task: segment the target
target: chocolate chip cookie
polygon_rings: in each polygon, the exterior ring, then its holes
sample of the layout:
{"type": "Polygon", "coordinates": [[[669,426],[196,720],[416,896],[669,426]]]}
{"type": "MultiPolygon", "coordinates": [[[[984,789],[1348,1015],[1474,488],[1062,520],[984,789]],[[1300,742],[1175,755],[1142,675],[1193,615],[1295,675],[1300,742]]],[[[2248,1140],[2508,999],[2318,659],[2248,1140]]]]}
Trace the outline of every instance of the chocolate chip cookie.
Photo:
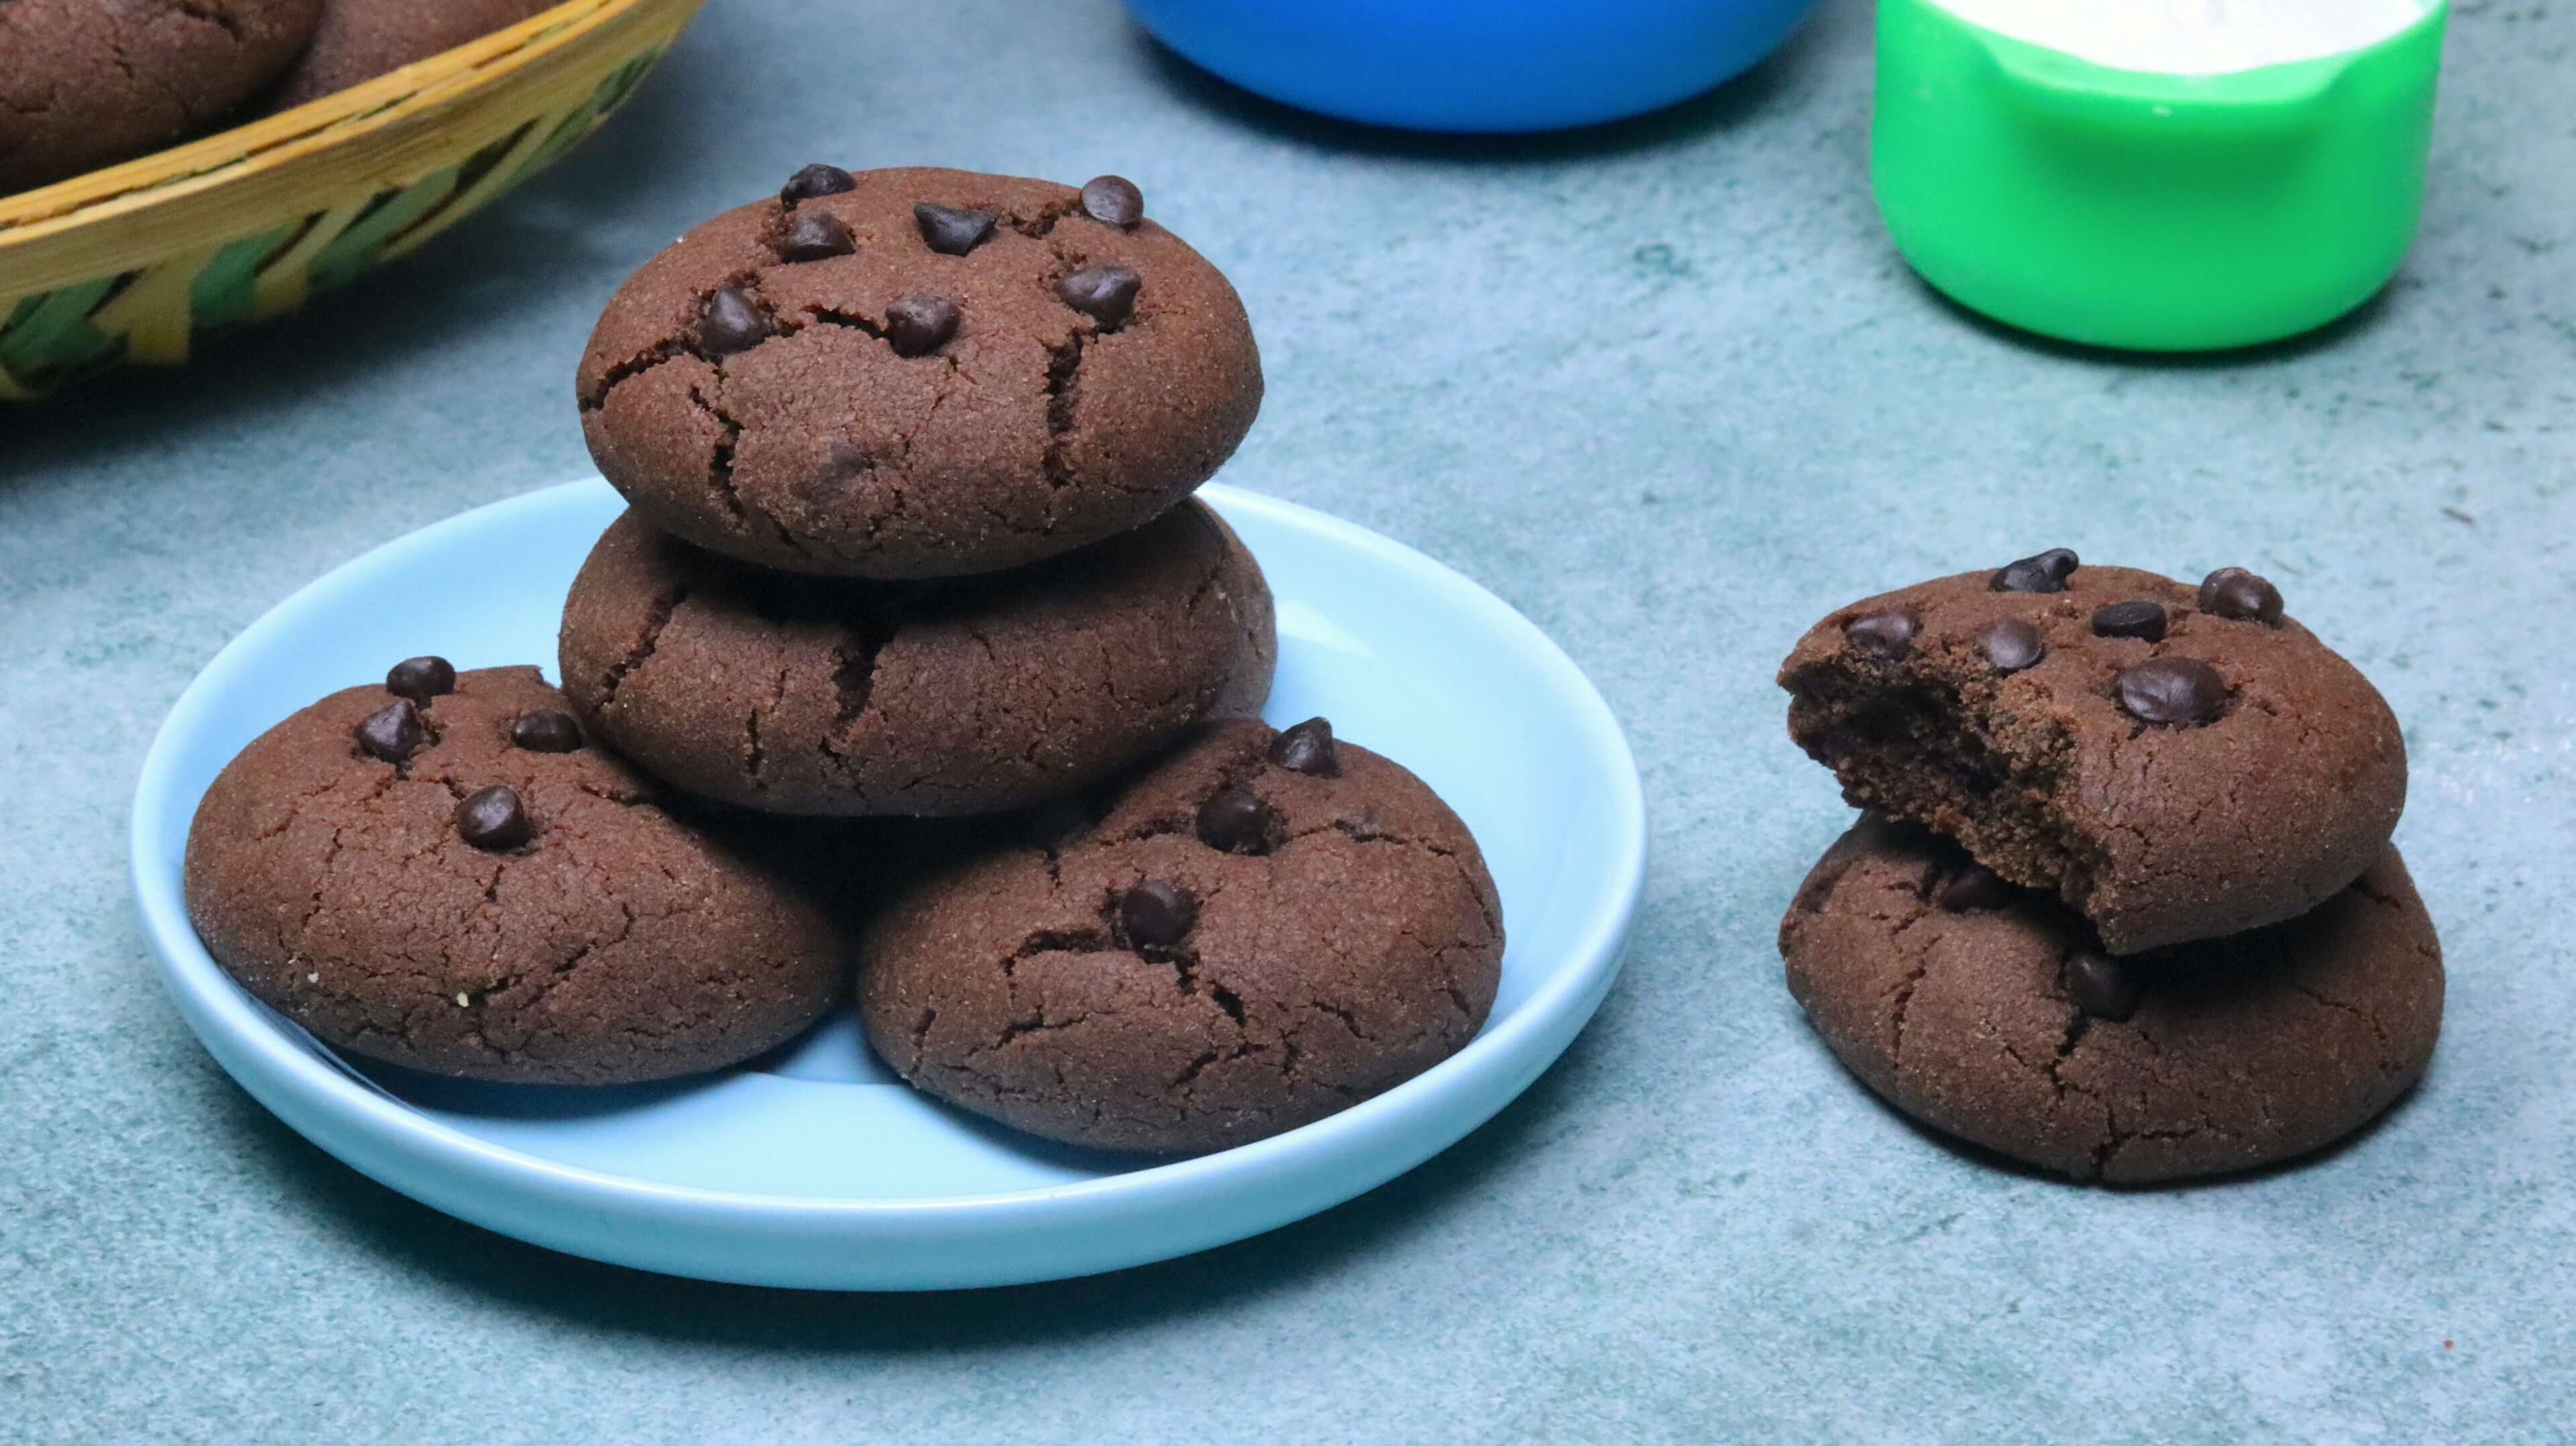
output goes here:
{"type": "Polygon", "coordinates": [[[1499,901],[1472,836],[1435,794],[1399,765],[1336,739],[1320,718],[1279,733],[1251,720],[1212,725],[1172,756],[1117,786],[1093,813],[1021,820],[965,858],[897,890],[863,936],[859,1011],[874,1049],[906,1080],[945,1101],[1036,1135],[1087,1146],[1164,1153],[1211,1151],[1291,1129],[1387,1090],[1456,1052],[1479,1030],[1494,1000],[1504,943],[1499,901]]]}
{"type": "Polygon", "coordinates": [[[1240,301],[1226,279],[1181,240],[1147,218],[1133,184],[1106,176],[1079,191],[1047,182],[926,168],[850,173],[817,164],[795,174],[775,196],[712,218],[644,265],[610,300],[577,371],[585,436],[601,472],[654,524],[718,553],[798,572],[889,579],[959,576],[1015,567],[1096,541],[1154,518],[1210,476],[1247,433],[1262,395],[1258,355],[1240,301]]]}
{"type": "Polygon", "coordinates": [[[552,6],[551,0],[326,0],[311,41],[275,88],[267,103],[270,112],[292,108],[430,57],[526,19],[552,6]]]}
{"type": "Polygon", "coordinates": [[[654,530],[632,511],[608,529],[571,588],[560,641],[561,674],[585,723],[658,776],[705,797],[780,813],[952,815],[1010,810],[1092,784],[1168,745],[1202,718],[1255,714],[1267,696],[1276,650],[1270,595],[1257,565],[1214,513],[1193,499],[1141,528],[1074,553],[1001,575],[931,584],[810,578],[768,571],[716,556],[654,530]]]}
{"type": "Polygon", "coordinates": [[[0,194],[31,188],[147,153],[218,120],[281,72],[315,31],[323,0],[7,0],[0,4],[0,194]]]}
{"type": "Polygon", "coordinates": [[[252,993],[336,1049],[421,1070],[505,1082],[613,1085],[681,1076],[739,1062],[791,1037],[829,1008],[844,988],[847,938],[839,920],[752,840],[666,812],[656,785],[592,740],[532,667],[456,672],[434,657],[398,664],[383,685],[344,689],[293,715],[254,741],[218,776],[197,809],[185,858],[188,911],[211,955],[252,993]]]}
{"type": "Polygon", "coordinates": [[[1781,669],[1793,739],[1836,773],[1850,802],[1933,827],[2012,883],[2054,890],[2095,924],[2110,951],[2124,954],[2253,928],[2300,914],[2342,890],[2383,852],[2404,803],[2407,760],[2397,723],[2369,680],[2283,612],[2279,591],[2243,569],[2220,569],[2196,589],[2144,571],[2082,565],[2061,549],[1994,569],[1936,580],[1840,608],[1806,634],[1781,669]]]}
{"type": "Polygon", "coordinates": [[[2118,959],[2104,953],[2087,923],[2049,894],[2010,888],[1932,835],[1867,816],[1815,866],[1779,931],[1790,989],[1827,1045],[1869,1088],[1918,1121],[2076,1180],[2147,1183],[2247,1169],[2309,1153],[2361,1127],[2410,1087],[2426,1069],[2441,1023],[2445,978],[2436,933],[2395,850],[2385,848],[2353,884],[2301,917],[2254,931],[2118,959]]]}

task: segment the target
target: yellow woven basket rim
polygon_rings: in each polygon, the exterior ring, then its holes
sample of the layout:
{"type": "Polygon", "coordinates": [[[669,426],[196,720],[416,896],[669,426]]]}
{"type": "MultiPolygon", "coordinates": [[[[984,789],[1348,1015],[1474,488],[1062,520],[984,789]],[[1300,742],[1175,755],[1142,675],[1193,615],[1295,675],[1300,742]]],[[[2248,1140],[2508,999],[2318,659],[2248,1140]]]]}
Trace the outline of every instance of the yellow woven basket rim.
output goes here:
{"type": "Polygon", "coordinates": [[[526,119],[514,98],[487,94],[512,76],[568,67],[599,49],[622,53],[668,42],[693,16],[704,0],[566,0],[526,21],[306,105],[124,163],[0,200],[0,292],[30,294],[150,263],[169,250],[173,233],[220,230],[246,215],[319,211],[356,190],[398,188],[460,160],[526,119]],[[366,136],[379,139],[363,169],[294,164],[312,157],[351,153],[341,149],[366,136]]]}

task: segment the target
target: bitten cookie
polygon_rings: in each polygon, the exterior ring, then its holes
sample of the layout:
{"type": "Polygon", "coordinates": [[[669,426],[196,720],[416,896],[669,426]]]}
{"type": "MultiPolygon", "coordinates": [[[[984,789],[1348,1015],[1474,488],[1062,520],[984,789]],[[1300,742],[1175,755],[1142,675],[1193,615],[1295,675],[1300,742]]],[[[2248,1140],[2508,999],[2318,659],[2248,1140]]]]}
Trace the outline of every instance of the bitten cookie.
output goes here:
{"type": "Polygon", "coordinates": [[[2239,569],[2222,569],[2196,590],[2150,572],[2084,566],[2062,549],[1991,572],[1958,574],[1839,608],[1803,637],[1781,670],[1793,740],[1836,772],[1848,800],[1956,837],[1980,862],[2017,884],[2052,889],[2090,919],[2116,954],[2237,932],[2301,914],[2347,885],[2384,850],[2403,806],[2407,768],[2401,733],[2385,702],[2363,675],[2283,612],[2272,585],[2239,569]]]}
{"type": "Polygon", "coordinates": [[[2252,1168],[2314,1151],[2370,1121],[2419,1078],[2434,1048],[2443,1010],[2444,975],[2436,933],[2395,850],[2385,848],[2358,880],[2303,917],[2255,931],[2118,960],[2102,953],[2085,922],[2049,895],[2012,889],[1933,836],[1867,816],[1811,872],[1779,931],[1789,988],[1826,1044],[1870,1089],[1921,1122],[2077,1180],[2148,1183],[2252,1168]]]}
{"type": "Polygon", "coordinates": [[[777,196],[712,218],[644,265],[610,300],[577,371],[586,440],[603,474],[655,525],[718,552],[790,571],[894,579],[973,575],[1029,563],[1137,526],[1175,503],[1214,472],[1247,433],[1263,392],[1257,352],[1240,301],[1224,277],[1179,239],[1147,219],[1134,186],[1107,176],[1080,191],[1047,182],[926,168],[847,173],[809,165],[777,196]]]}
{"type": "Polygon", "coordinates": [[[1213,725],[1174,755],[1116,788],[1096,822],[1021,823],[1035,841],[1002,840],[897,892],[863,935],[859,1011],[874,1049],[908,1081],[945,1101],[1039,1136],[1088,1146],[1165,1153],[1205,1152],[1282,1132],[1386,1091],[1460,1049],[1480,1028],[1494,1000],[1504,942],[1499,902],[1474,840],[1453,813],[1408,771],[1362,748],[1333,742],[1328,724],[1318,719],[1279,734],[1251,720],[1213,725]]]}
{"type": "Polygon", "coordinates": [[[314,32],[323,0],[7,0],[0,4],[0,194],[34,187],[147,153],[214,122],[280,73],[314,32]]]}
{"type": "Polygon", "coordinates": [[[505,1082],[611,1084],[677,1077],[739,1062],[791,1037],[829,1008],[844,987],[847,941],[835,918],[803,890],[739,845],[664,811],[652,783],[589,739],[533,667],[456,672],[437,659],[402,663],[382,687],[348,688],[296,713],[254,741],[214,781],[195,815],[184,865],[187,908],[211,955],[251,992],[335,1048],[424,1071],[505,1082]]]}
{"type": "Polygon", "coordinates": [[[561,674],[583,720],[647,770],[692,793],[780,813],[956,815],[1012,809],[1094,783],[1167,745],[1202,718],[1255,714],[1268,694],[1276,646],[1270,595],[1257,565],[1213,512],[1193,500],[1133,532],[1008,574],[936,584],[893,584],[779,574],[711,555],[652,529],[631,511],[608,529],[570,589],[560,641],[561,674]]]}
{"type": "Polygon", "coordinates": [[[285,74],[267,104],[270,111],[282,111],[369,80],[529,18],[552,5],[556,0],[326,0],[311,42],[285,74]]]}

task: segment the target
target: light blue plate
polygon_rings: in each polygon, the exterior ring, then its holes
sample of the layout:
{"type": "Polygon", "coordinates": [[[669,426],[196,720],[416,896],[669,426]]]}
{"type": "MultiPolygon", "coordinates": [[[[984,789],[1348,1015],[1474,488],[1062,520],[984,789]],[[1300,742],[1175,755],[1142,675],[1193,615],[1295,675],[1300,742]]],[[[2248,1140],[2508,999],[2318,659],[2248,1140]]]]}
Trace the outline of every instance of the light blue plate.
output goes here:
{"type": "Polygon", "coordinates": [[[1404,546],[1306,508],[1219,486],[1203,491],[1261,560],[1277,595],[1281,652],[1271,720],[1328,715],[1341,735],[1406,763],[1451,802],[1482,843],[1503,900],[1509,947],[1491,1021],[1463,1052],[1395,1090],[1309,1127],[1210,1156],[1164,1165],[1053,1147],[968,1118],[891,1081],[844,1017],[748,1068],[665,1087],[585,1092],[464,1085],[342,1060],[243,992],[209,958],[186,920],[180,884],[185,833],[204,787],[243,745],[292,710],[415,653],[438,652],[462,667],[553,661],[560,604],[575,570],[622,502],[594,479],[479,508],[376,549],[294,594],[223,650],[180,698],[146,758],[134,810],[132,868],[142,916],[179,1009],[225,1070],[285,1122],[354,1168],[439,1210],[527,1241],[604,1261],[707,1279],[812,1288],[932,1289],[1020,1283],[1117,1269],[1197,1251],[1281,1226],[1371,1189],[1452,1144],[1524,1090],[1567,1046],[1611,985],[1641,886],[1645,824],[1628,744],[1600,696],[1560,650],[1497,597],[1404,546]]]}

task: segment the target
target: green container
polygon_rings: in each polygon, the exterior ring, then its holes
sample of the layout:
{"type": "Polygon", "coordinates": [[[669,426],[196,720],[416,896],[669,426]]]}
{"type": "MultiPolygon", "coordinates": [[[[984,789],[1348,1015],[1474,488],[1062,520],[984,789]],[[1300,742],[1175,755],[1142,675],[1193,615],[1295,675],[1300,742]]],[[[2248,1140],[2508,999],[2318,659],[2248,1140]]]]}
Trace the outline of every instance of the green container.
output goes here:
{"type": "Polygon", "coordinates": [[[2239,347],[2296,335],[2344,315],[2387,284],[2410,246],[2420,214],[2447,0],[2397,35],[2348,54],[2219,75],[2189,76],[2111,69],[1977,27],[1924,0],[1880,0],[1871,171],[1877,202],[1898,249],[1927,282],[1970,308],[2032,332],[2097,346],[2167,352],[2239,347]]]}

